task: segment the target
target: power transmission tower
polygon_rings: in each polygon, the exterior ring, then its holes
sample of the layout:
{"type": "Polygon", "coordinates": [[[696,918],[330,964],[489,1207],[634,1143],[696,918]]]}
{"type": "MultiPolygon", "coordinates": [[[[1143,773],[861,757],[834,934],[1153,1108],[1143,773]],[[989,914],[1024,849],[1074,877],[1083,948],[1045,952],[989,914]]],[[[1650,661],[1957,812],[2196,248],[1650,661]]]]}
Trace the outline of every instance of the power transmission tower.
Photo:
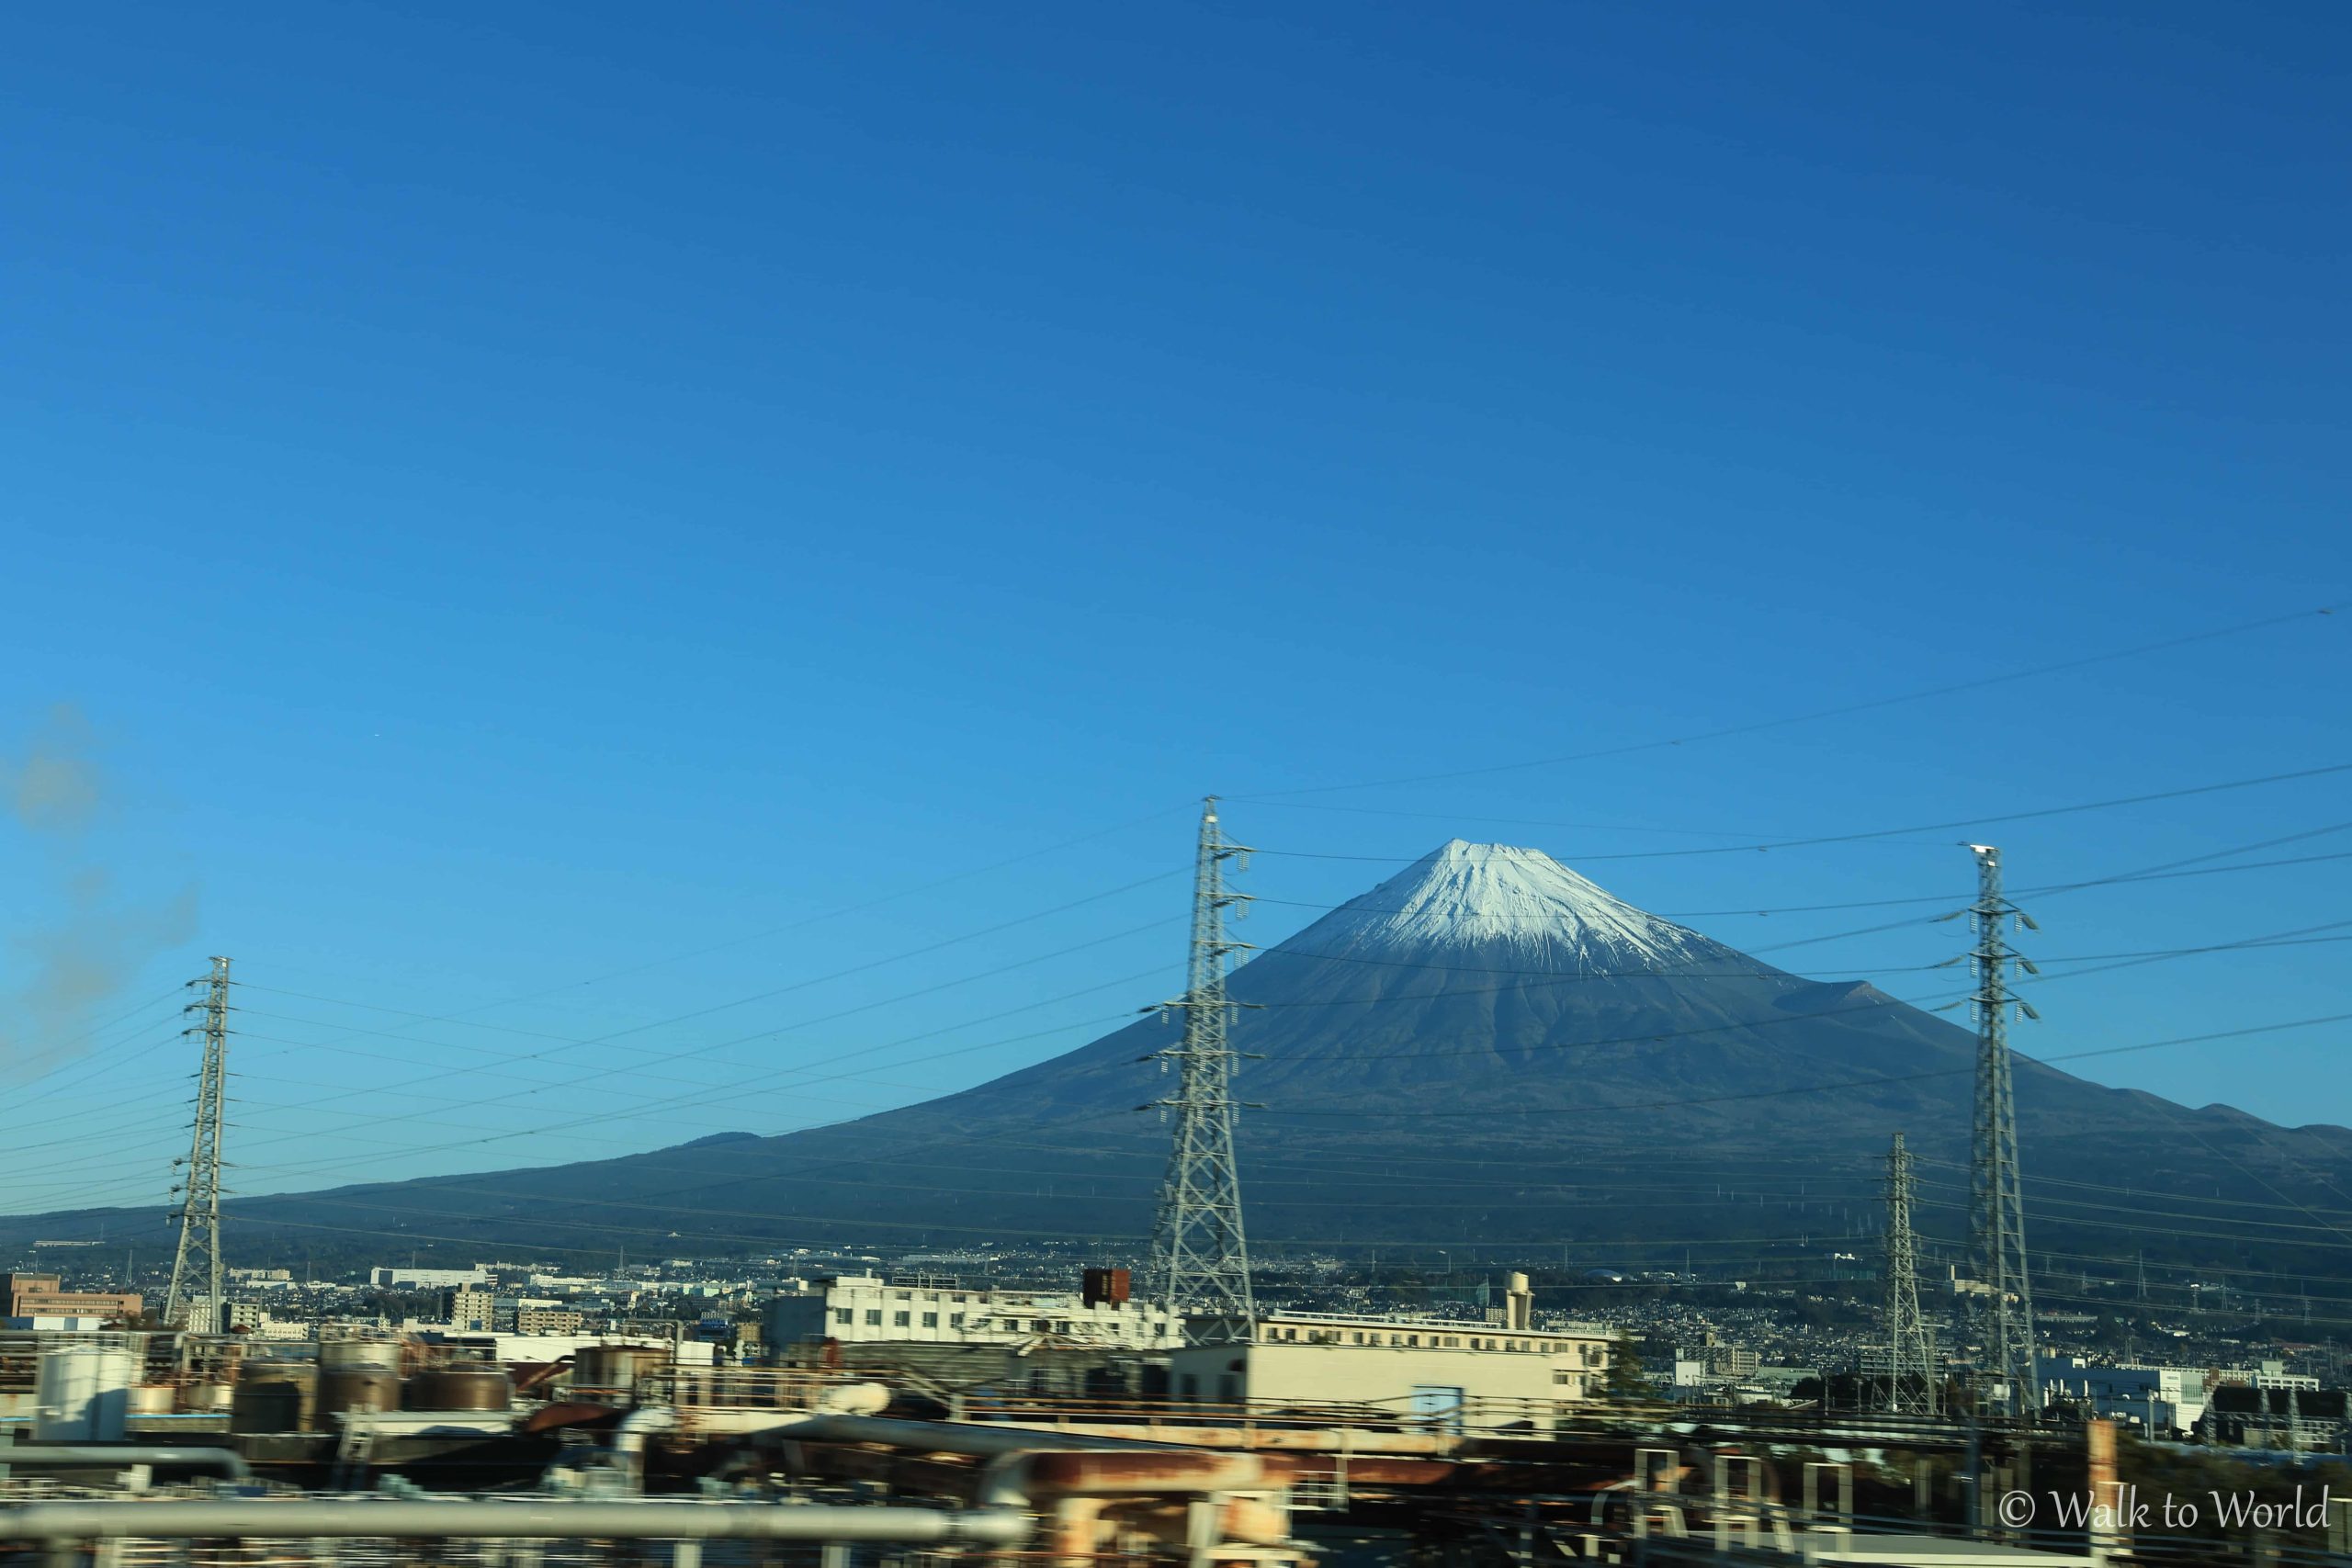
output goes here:
{"type": "Polygon", "coordinates": [[[1248,1339],[1255,1317],[1232,1135],[1235,1103],[1231,1097],[1230,1003],[1225,987],[1229,955],[1250,946],[1225,935],[1225,912],[1250,900],[1224,885],[1227,862],[1239,870],[1249,851],[1223,837],[1215,795],[1205,799],[1199,833],[1187,988],[1183,997],[1163,1007],[1182,1011],[1182,1043],[1154,1055],[1180,1070],[1177,1094],[1156,1103],[1175,1116],[1172,1147],[1156,1215],[1151,1275],[1171,1313],[1187,1314],[1185,1333],[1191,1343],[1222,1343],[1248,1339]]]}
{"type": "Polygon", "coordinates": [[[1912,1161],[1902,1132],[1894,1134],[1887,1167],[1887,1211],[1884,1320],[1890,1352],[1885,1409],[1892,1413],[1932,1413],[1939,1404],[1931,1340],[1920,1310],[1917,1280],[1917,1249],[1910,1214],[1914,1197],[1912,1161]]]}
{"type": "Polygon", "coordinates": [[[1978,1276],[1983,1352],[1977,1371],[1984,1396],[2004,1389],[2010,1415],[2030,1418],[2041,1407],[2031,1297],[2022,1224],[2022,1199],[2017,1145],[2011,1053],[2006,1037],[2011,1007],[2034,1019],[2040,1015],[2007,988],[2007,967],[2012,959],[2031,974],[2039,971],[2007,944],[2004,930],[2010,920],[2039,928],[2002,893],[2000,852],[1990,845],[1969,845],[1978,867],[1979,895],[1970,908],[1976,941],[1971,955],[1977,984],[1972,1001],[1979,1030],[1971,1183],[1971,1237],[1978,1276]]]}
{"type": "Polygon", "coordinates": [[[167,1324],[194,1331],[218,1333],[223,1329],[223,1272],[220,1241],[220,1145],[225,1107],[225,1059],[231,959],[215,955],[207,979],[188,983],[208,985],[207,1000],[188,1006],[187,1011],[203,1010],[204,1022],[183,1032],[202,1034],[205,1042],[191,1149],[187,1157],[178,1240],[164,1314],[167,1324]],[[209,1322],[188,1322],[191,1253],[200,1248],[203,1253],[209,1322]]]}

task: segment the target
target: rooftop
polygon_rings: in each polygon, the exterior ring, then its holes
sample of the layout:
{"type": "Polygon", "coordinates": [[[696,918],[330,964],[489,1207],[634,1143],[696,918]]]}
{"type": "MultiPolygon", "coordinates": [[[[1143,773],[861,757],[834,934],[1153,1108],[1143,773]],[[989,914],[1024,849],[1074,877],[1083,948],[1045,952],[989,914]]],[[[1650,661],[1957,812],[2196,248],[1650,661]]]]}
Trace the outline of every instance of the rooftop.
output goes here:
{"type": "Polygon", "coordinates": [[[1477,1334],[1494,1333],[1517,1337],[1574,1338],[1611,1338],[1614,1331],[1603,1325],[1590,1323],[1571,1323],[1548,1328],[1512,1328],[1498,1324],[1423,1314],[1345,1314],[1272,1309],[1259,1313],[1258,1322],[1381,1329],[1409,1328],[1477,1334]]]}

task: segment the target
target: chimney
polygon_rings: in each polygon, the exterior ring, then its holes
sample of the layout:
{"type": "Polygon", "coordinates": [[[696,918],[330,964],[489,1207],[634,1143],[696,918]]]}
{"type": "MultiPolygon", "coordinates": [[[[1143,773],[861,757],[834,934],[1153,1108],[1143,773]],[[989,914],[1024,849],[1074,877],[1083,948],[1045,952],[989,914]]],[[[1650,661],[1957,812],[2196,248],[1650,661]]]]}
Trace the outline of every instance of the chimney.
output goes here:
{"type": "Polygon", "coordinates": [[[1506,1327],[1515,1330],[1532,1330],[1532,1293],[1526,1273],[1514,1271],[1507,1275],[1507,1303],[1506,1327]]]}
{"type": "Polygon", "coordinates": [[[1102,1304],[1124,1306],[1131,1297],[1131,1272],[1125,1268],[1091,1267],[1084,1270],[1082,1278],[1082,1303],[1089,1307],[1102,1304]]]}
{"type": "Polygon", "coordinates": [[[2126,1498],[2118,1476],[2115,1424],[2109,1419],[2095,1418],[2086,1422],[2086,1476],[2094,1515],[2088,1542],[2094,1562],[2105,1562],[2130,1546],[2120,1527],[2126,1498]]]}

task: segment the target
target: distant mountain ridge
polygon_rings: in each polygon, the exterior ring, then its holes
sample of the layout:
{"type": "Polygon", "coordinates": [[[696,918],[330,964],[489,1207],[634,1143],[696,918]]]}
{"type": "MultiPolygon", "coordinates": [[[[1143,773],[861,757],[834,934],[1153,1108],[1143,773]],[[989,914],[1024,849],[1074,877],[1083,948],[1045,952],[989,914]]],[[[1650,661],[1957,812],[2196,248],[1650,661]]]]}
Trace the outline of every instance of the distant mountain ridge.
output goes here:
{"type": "MultiPolygon", "coordinates": [[[[1949,1243],[1963,1232],[1974,1035],[1857,980],[1808,980],[1636,908],[1535,850],[1454,840],[1236,969],[1230,984],[1244,1112],[1238,1138],[1250,1233],[1261,1248],[1340,1245],[1420,1247],[1476,1259],[1537,1254],[1611,1263],[1705,1251],[1724,1260],[1866,1243],[1878,1230],[1877,1178],[1889,1136],[1900,1129],[1922,1159],[1921,1228],[1949,1243]]],[[[289,1245],[379,1229],[403,1238],[586,1248],[606,1235],[729,1248],[840,1239],[929,1247],[1058,1238],[1136,1257],[1166,1154],[1166,1130],[1140,1108],[1168,1089],[1148,1057],[1176,1039],[1176,1024],[1156,1012],[1089,1045],[956,1094],[871,1117],[773,1137],[723,1134],[621,1159],[235,1201],[233,1235],[289,1245]]],[[[2214,1201],[2345,1207],[2336,1187],[2352,1183],[2352,1134],[2339,1128],[2283,1129],[2222,1107],[2190,1110],[2019,1059],[2017,1079],[2030,1244],[2095,1263],[2138,1247],[2152,1259],[2284,1269],[2282,1250],[2225,1226],[2157,1222],[2162,1207],[2214,1201]]],[[[73,1236],[106,1220],[93,1213],[0,1221],[0,1235],[73,1236]]],[[[2296,1258],[2312,1273],[2343,1272],[2345,1256],[2316,1234],[2296,1258]]]]}

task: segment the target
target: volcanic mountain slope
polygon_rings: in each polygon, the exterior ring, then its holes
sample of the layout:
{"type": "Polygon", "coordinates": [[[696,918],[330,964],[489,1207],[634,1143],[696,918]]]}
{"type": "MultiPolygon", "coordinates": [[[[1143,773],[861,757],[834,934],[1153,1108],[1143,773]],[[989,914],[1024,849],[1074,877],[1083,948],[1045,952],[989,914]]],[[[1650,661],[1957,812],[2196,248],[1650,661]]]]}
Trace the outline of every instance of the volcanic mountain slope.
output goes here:
{"type": "MultiPolygon", "coordinates": [[[[1536,851],[1454,840],[1234,971],[1241,1162],[1252,1236],[1262,1246],[1337,1242],[1484,1247],[1589,1247],[1614,1262],[1636,1241],[1657,1253],[1874,1234],[1879,1162],[1897,1129],[1922,1156],[1919,1220],[1930,1235],[1962,1231],[1974,1046],[1971,1032],[1860,983],[1808,981],[1627,904],[1536,851]]],[[[1086,1047],[960,1093],[859,1121],[775,1137],[721,1137],[623,1159],[241,1201],[232,1206],[242,1235],[308,1240],[368,1232],[597,1247],[637,1233],[719,1246],[848,1238],[933,1245],[1052,1237],[1133,1238],[1147,1233],[1168,1135],[1145,1105],[1173,1089],[1148,1057],[1176,1041],[1176,1025],[1157,1012],[1086,1047]]],[[[2343,1208],[2352,1185],[2352,1134],[2335,1128],[2282,1129],[2222,1108],[2191,1111],[2020,1059],[2016,1080],[2034,1244],[2103,1258],[2151,1243],[2113,1230],[2158,1201],[2113,1193],[2118,1168],[2138,1187],[2193,1200],[2343,1208]]],[[[2264,1247],[2223,1224],[2172,1221],[2149,1257],[2240,1261],[2264,1247]]],[[[2316,1272],[2338,1272],[2350,1246],[2302,1258],[2316,1272]]],[[[90,1220],[40,1219],[45,1236],[90,1220]]]]}

